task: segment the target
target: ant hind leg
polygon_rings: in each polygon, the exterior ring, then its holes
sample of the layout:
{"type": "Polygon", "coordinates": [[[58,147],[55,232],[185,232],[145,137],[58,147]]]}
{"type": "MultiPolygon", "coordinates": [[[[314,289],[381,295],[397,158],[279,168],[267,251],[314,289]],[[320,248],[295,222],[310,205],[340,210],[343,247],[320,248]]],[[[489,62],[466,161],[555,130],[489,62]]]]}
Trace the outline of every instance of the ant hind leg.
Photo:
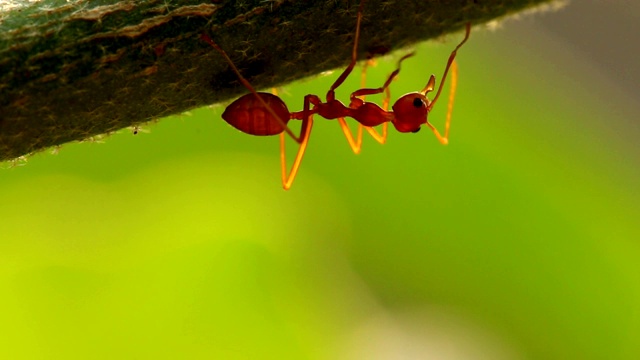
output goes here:
{"type": "Polygon", "coordinates": [[[431,129],[436,137],[442,145],[447,145],[449,141],[449,133],[453,107],[455,98],[455,94],[457,89],[458,69],[457,64],[455,60],[453,60],[450,67],[451,73],[451,84],[446,118],[444,136],[442,136],[438,130],[430,123],[427,121],[426,125],[431,129]]]}
{"type": "Polygon", "coordinates": [[[309,95],[306,95],[304,101],[304,106],[302,123],[299,137],[301,140],[293,163],[288,173],[287,172],[286,149],[286,136],[284,132],[280,134],[280,150],[281,172],[283,188],[286,190],[290,189],[297,174],[302,160],[306,150],[313,123],[313,115],[310,109],[310,104],[309,95]]]}

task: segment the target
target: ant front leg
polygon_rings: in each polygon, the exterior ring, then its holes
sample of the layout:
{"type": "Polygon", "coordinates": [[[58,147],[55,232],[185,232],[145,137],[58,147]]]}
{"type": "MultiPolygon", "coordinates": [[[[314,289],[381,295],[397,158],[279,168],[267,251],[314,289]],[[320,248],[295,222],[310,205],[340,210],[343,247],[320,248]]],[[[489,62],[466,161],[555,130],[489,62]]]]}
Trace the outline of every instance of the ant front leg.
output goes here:
{"type": "Polygon", "coordinates": [[[457,89],[458,67],[456,61],[454,60],[451,67],[451,86],[449,95],[448,108],[446,117],[445,128],[445,133],[444,138],[445,142],[442,144],[448,143],[449,133],[453,107],[455,98],[455,94],[457,89]]]}
{"type": "Polygon", "coordinates": [[[300,133],[300,138],[299,147],[294,161],[288,174],[287,173],[286,154],[285,143],[286,137],[284,132],[280,134],[280,148],[281,168],[282,182],[284,190],[289,190],[291,187],[299,169],[303,157],[305,153],[311,131],[313,124],[313,113],[310,109],[311,99],[312,95],[306,95],[304,99],[304,107],[302,113],[302,123],[300,133]]]}
{"type": "MultiPolygon", "coordinates": [[[[458,74],[458,68],[457,64],[455,60],[453,60],[450,67],[451,73],[451,85],[449,95],[448,107],[446,116],[444,136],[442,136],[438,130],[427,120],[426,124],[432,131],[438,140],[442,145],[447,145],[449,141],[449,135],[450,125],[457,86],[458,74]]],[[[433,82],[433,74],[430,80],[430,84],[434,83],[433,82]]],[[[427,92],[430,91],[432,90],[433,85],[431,85],[431,90],[427,88],[427,92]]]]}
{"type": "MultiPolygon", "coordinates": [[[[458,68],[455,59],[457,52],[470,37],[471,24],[467,23],[465,27],[465,36],[461,42],[455,48],[450,55],[437,92],[434,98],[428,106],[428,111],[431,111],[439,97],[448,73],[451,69],[451,86],[449,96],[448,108],[446,117],[445,128],[445,135],[441,136],[437,129],[427,121],[426,125],[430,127],[441,144],[446,145],[448,144],[449,132],[454,101],[457,88],[458,74],[458,68]]],[[[434,80],[432,75],[429,82],[423,92],[426,96],[426,93],[433,90],[434,80]]]]}

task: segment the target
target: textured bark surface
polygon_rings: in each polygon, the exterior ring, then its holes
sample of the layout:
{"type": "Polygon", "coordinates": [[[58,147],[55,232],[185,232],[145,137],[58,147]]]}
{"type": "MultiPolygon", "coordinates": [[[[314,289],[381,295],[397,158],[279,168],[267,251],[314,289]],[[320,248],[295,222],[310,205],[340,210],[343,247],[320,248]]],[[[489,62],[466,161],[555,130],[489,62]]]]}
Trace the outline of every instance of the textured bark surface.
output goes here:
{"type": "MultiPolygon", "coordinates": [[[[229,53],[235,63],[256,88],[266,88],[343,66],[349,62],[358,5],[357,1],[250,0],[236,1],[150,0],[146,1],[62,0],[46,0],[0,11],[0,160],[8,160],[52,146],[89,137],[232,98],[245,91],[220,55],[198,37],[205,32],[229,53]]],[[[467,21],[476,25],[548,0],[371,0],[365,6],[359,50],[360,55],[384,52],[461,29],[467,21]]]]}

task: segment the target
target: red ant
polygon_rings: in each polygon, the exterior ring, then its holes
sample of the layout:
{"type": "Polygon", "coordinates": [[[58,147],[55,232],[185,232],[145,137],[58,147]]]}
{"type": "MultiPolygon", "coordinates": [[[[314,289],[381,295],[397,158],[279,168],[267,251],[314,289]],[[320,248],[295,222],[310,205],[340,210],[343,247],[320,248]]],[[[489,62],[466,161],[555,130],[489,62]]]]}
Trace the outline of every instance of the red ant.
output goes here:
{"type": "Polygon", "coordinates": [[[257,92],[242,75],[224,50],[210,39],[205,33],[200,36],[223,56],[244,86],[251,92],[239,98],[229,105],[222,115],[223,119],[238,130],[252,135],[263,136],[280,134],[280,150],[282,181],[284,189],[290,189],[297,173],[307,146],[313,123],[313,115],[317,114],[326,119],[337,119],[354,153],[360,153],[363,127],[381,144],[387,140],[387,125],[390,121],[399,132],[418,132],[423,124],[427,125],[443,145],[448,144],[449,129],[457,82],[457,66],[455,62],[456,53],[468,39],[470,34],[470,23],[466,24],[465,37],[450,54],[440,85],[432,101],[425,96],[434,89],[436,76],[432,75],[422,91],[405,94],[397,100],[392,107],[392,111],[387,111],[390,98],[389,85],[398,74],[402,61],[413,56],[413,52],[404,56],[398,62],[397,69],[392,72],[381,88],[362,88],[352,93],[348,107],[335,98],[335,91],[351,73],[357,61],[357,51],[364,0],[362,0],[359,7],[351,62],[330,88],[324,102],[316,95],[307,94],[304,98],[304,106],[302,111],[290,112],[284,102],[277,95],[261,92],[257,92]],[[453,72],[444,136],[426,119],[439,97],[449,69],[453,72]],[[285,132],[300,145],[289,174],[286,170],[285,141],[285,132]],[[385,92],[382,108],[375,103],[363,101],[366,95],[378,94],[385,92]],[[343,118],[351,117],[359,123],[356,141],[343,118]],[[300,133],[297,137],[286,124],[292,119],[302,120],[300,133]],[[373,127],[383,125],[381,135],[373,127]]]}

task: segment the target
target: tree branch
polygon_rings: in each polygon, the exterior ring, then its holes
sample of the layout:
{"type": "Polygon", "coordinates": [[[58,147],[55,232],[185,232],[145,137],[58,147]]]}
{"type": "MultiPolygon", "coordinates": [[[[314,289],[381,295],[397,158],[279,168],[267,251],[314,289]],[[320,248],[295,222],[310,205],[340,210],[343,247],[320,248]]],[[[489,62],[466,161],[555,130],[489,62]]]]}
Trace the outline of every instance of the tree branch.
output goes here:
{"type": "MultiPolygon", "coordinates": [[[[120,1],[107,4],[100,0],[81,0],[70,2],[59,0],[46,0],[0,12],[0,160],[8,160],[55,145],[117,130],[129,126],[232,98],[245,91],[220,55],[198,37],[205,31],[232,57],[235,63],[256,88],[266,88],[344,66],[350,58],[358,2],[337,0],[321,1],[289,0],[202,1],[175,0],[120,1]]],[[[359,50],[361,58],[367,53],[381,53],[461,29],[467,21],[478,24],[548,0],[371,0],[365,6],[359,50]]]]}

